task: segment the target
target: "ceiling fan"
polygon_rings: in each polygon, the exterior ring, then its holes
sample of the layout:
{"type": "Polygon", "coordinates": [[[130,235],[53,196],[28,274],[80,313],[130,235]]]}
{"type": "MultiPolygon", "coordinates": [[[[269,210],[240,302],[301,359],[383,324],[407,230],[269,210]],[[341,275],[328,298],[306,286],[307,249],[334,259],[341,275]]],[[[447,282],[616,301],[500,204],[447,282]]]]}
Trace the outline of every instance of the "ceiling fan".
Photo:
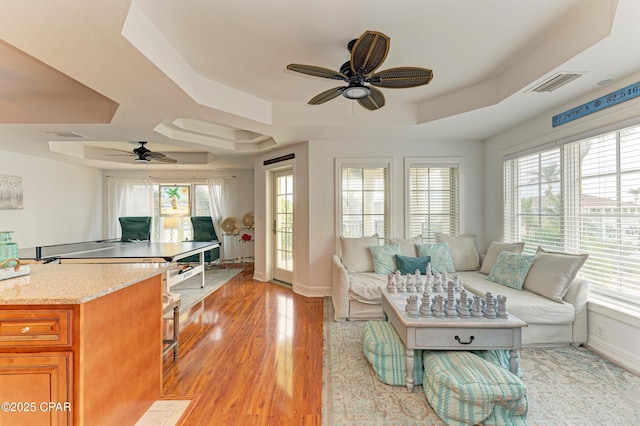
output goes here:
{"type": "Polygon", "coordinates": [[[312,65],[294,64],[287,65],[287,69],[293,71],[309,75],[337,80],[342,80],[347,83],[347,86],[332,88],[321,93],[309,100],[308,104],[313,105],[322,104],[342,94],[345,98],[357,100],[360,105],[369,110],[376,110],[385,105],[385,99],[383,93],[375,87],[390,88],[409,88],[428,84],[433,78],[432,70],[418,67],[401,67],[393,68],[374,73],[385,60],[389,50],[390,38],[382,33],[374,31],[366,31],[363,35],[356,39],[349,42],[347,47],[351,54],[351,58],[341,66],[339,72],[329,69],[312,65]]]}
{"type": "Polygon", "coordinates": [[[133,156],[135,162],[144,163],[149,163],[155,161],[166,163],[177,163],[177,160],[166,156],[165,154],[158,152],[154,152],[148,149],[144,145],[148,142],[144,141],[139,141],[140,147],[133,149],[131,154],[127,154],[130,156],[133,156]]]}

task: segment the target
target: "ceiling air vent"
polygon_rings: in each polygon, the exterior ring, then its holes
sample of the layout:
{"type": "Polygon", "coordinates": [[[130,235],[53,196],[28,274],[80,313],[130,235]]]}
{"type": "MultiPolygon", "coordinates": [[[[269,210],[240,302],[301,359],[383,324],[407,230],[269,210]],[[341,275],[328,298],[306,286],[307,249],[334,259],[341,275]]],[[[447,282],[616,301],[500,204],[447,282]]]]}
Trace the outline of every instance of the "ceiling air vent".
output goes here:
{"type": "Polygon", "coordinates": [[[526,92],[532,92],[545,93],[552,92],[561,87],[578,78],[585,73],[570,73],[562,72],[554,75],[540,83],[535,86],[526,92]]]}
{"type": "Polygon", "coordinates": [[[64,132],[44,132],[49,135],[64,138],[85,138],[84,136],[71,132],[66,132],[62,131],[64,132]]]}

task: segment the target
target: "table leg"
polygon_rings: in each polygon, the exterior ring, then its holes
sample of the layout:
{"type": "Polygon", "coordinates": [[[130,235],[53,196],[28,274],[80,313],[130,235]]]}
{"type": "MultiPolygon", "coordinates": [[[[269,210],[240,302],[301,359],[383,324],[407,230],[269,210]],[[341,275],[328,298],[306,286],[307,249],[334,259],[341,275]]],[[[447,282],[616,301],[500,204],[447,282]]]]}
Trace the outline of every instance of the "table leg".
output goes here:
{"type": "Polygon", "coordinates": [[[510,352],[509,368],[510,372],[517,375],[518,369],[519,371],[520,361],[519,350],[517,349],[511,349],[510,352]]]}
{"type": "Polygon", "coordinates": [[[410,393],[414,388],[414,376],[413,378],[414,370],[414,349],[406,349],[406,365],[407,371],[406,386],[410,393]]]}
{"type": "Polygon", "coordinates": [[[202,267],[201,278],[201,288],[204,288],[205,286],[205,275],[204,256],[204,251],[201,251],[199,254],[199,262],[202,267]]]}

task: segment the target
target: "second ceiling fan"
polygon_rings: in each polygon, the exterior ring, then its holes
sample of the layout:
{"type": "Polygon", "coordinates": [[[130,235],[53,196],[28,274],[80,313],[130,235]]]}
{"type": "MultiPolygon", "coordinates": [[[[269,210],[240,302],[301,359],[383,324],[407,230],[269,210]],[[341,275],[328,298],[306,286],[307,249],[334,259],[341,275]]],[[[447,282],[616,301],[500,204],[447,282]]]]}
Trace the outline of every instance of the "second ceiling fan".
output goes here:
{"type": "Polygon", "coordinates": [[[390,38],[382,33],[374,31],[366,31],[363,35],[348,43],[348,48],[351,53],[350,61],[345,62],[338,71],[312,65],[296,64],[287,65],[288,70],[314,76],[345,81],[347,85],[326,90],[309,100],[308,104],[315,105],[324,103],[342,94],[346,98],[356,100],[363,107],[369,110],[376,110],[385,105],[385,99],[383,93],[376,87],[387,88],[409,88],[428,84],[433,77],[432,70],[418,67],[399,67],[375,72],[385,60],[389,50],[390,38]]]}

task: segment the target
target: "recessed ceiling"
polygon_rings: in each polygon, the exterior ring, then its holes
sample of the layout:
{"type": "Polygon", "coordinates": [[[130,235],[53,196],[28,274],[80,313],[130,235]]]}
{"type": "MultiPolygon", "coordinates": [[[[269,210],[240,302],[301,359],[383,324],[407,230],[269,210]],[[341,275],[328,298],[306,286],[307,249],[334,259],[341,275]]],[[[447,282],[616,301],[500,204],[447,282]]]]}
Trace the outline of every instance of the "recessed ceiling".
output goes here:
{"type": "Polygon", "coordinates": [[[184,148],[216,156],[216,160],[193,168],[252,168],[254,153],[308,140],[459,140],[481,140],[596,89],[597,81],[626,78],[640,71],[640,56],[631,54],[640,33],[635,17],[640,16],[640,4],[633,0],[528,0],[468,2],[443,0],[427,2],[413,0],[393,5],[381,0],[303,3],[296,0],[239,4],[232,2],[114,0],[104,4],[79,0],[59,1],[0,2],[0,51],[10,51],[0,66],[0,148],[110,169],[115,163],[53,152],[49,147],[69,139],[86,146],[86,141],[147,141],[170,146],[173,153],[184,148]],[[435,77],[426,87],[384,90],[387,106],[376,111],[365,111],[343,98],[312,107],[306,102],[317,93],[337,85],[334,81],[286,71],[287,63],[309,64],[337,70],[349,57],[346,44],[367,30],[381,31],[391,38],[391,48],[383,67],[414,66],[432,69],[435,77]],[[67,96],[70,102],[31,111],[42,115],[29,124],[17,116],[26,109],[17,108],[15,102],[32,103],[37,90],[43,106],[52,92],[67,96]],[[580,72],[582,76],[550,93],[529,93],[525,90],[560,72],[580,72]],[[30,56],[41,69],[27,80],[24,63],[30,56]],[[68,132],[83,138],[51,135],[68,132]],[[98,109],[102,118],[87,119],[98,109]],[[18,76],[22,85],[11,85],[18,76]],[[76,121],[61,117],[69,113],[76,121]]]}

